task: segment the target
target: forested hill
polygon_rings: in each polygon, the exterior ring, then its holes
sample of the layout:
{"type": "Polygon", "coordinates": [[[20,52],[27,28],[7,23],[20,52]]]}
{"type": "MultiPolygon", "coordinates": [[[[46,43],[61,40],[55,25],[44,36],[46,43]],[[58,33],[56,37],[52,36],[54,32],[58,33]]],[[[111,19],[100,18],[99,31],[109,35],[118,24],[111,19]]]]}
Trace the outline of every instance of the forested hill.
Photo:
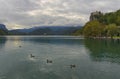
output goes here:
{"type": "Polygon", "coordinates": [[[0,24],[0,35],[7,35],[8,33],[8,31],[5,25],[4,24],[0,24]]]}
{"type": "Polygon", "coordinates": [[[120,10],[118,10],[114,12],[105,13],[99,12],[101,11],[92,12],[90,17],[90,21],[95,20],[97,20],[101,23],[108,25],[109,24],[113,24],[113,23],[117,25],[118,26],[120,26],[120,10]]]}
{"type": "Polygon", "coordinates": [[[75,35],[81,35],[81,34],[87,37],[107,37],[120,36],[120,10],[116,10],[118,11],[106,13],[99,12],[101,11],[92,12],[90,16],[90,20],[86,23],[82,29],[77,30],[74,34],[75,35]]]}

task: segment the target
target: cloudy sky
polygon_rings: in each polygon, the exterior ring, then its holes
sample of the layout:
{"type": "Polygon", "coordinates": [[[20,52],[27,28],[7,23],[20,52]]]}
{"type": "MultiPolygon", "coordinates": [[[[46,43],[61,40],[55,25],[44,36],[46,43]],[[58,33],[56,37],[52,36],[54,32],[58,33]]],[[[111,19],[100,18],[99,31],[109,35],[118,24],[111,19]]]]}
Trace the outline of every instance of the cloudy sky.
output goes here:
{"type": "Polygon", "coordinates": [[[89,20],[89,16],[91,12],[98,10],[102,11],[103,12],[107,12],[114,11],[120,9],[120,0],[0,0],[0,23],[6,24],[8,29],[28,28],[35,26],[53,26],[62,25],[60,26],[69,25],[75,25],[73,26],[79,25],[83,25],[89,20]]]}

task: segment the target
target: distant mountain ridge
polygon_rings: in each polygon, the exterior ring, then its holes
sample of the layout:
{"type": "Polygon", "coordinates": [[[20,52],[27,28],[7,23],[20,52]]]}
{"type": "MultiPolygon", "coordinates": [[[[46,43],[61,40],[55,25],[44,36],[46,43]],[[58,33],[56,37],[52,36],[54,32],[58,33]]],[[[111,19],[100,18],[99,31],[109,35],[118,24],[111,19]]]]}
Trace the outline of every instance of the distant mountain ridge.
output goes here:
{"type": "Polygon", "coordinates": [[[78,29],[82,28],[80,27],[82,26],[73,26],[75,27],[71,26],[37,26],[39,27],[35,27],[26,29],[17,29],[11,30],[10,29],[9,34],[14,35],[70,35],[71,34],[78,29]]]}
{"type": "Polygon", "coordinates": [[[18,29],[8,30],[4,24],[0,24],[0,35],[70,35],[77,30],[81,28],[81,26],[39,26],[31,28],[25,29],[18,29]]]}

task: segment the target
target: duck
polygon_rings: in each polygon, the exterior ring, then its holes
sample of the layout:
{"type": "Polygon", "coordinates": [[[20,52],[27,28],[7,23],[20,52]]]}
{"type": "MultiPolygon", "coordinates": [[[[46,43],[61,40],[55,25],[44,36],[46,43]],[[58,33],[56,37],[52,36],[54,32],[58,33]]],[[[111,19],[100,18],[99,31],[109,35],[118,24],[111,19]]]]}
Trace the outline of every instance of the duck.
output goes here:
{"type": "Polygon", "coordinates": [[[36,56],[33,56],[31,53],[30,56],[31,58],[35,58],[34,57],[36,56]]]}
{"type": "Polygon", "coordinates": [[[20,49],[22,46],[19,46],[20,49]]]}
{"type": "Polygon", "coordinates": [[[72,68],[76,68],[76,65],[75,64],[71,64],[70,66],[71,70],[72,68]]]}
{"type": "Polygon", "coordinates": [[[47,58],[47,63],[53,63],[52,60],[48,60],[47,58]]]}

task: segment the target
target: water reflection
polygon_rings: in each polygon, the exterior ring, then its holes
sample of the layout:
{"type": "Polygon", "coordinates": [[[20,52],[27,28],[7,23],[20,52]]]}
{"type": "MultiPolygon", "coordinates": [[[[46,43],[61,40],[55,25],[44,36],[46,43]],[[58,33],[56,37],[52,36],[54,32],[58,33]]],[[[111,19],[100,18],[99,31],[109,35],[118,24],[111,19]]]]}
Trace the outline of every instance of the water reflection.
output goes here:
{"type": "Polygon", "coordinates": [[[14,37],[8,37],[9,40],[14,41],[21,41],[28,42],[33,43],[31,42],[36,43],[45,43],[58,44],[70,44],[68,45],[73,44],[77,44],[82,43],[83,45],[83,38],[79,37],[63,37],[65,36],[61,37],[63,36],[59,37],[55,36],[57,37],[52,36],[54,37],[50,36],[52,37],[46,37],[48,36],[44,37],[46,36],[42,37],[43,36],[39,37],[31,37],[33,36],[29,37],[20,37],[16,36],[14,37]]]}
{"type": "MultiPolygon", "coordinates": [[[[32,37],[7,37],[8,40],[6,44],[6,51],[4,51],[2,56],[0,58],[0,73],[3,75],[0,75],[0,78],[9,79],[79,79],[80,77],[78,74],[80,72],[82,77],[83,73],[78,71],[80,70],[75,70],[79,67],[78,65],[80,61],[78,60],[81,59],[86,62],[85,57],[82,59],[86,54],[84,53],[85,49],[82,49],[85,47],[82,47],[83,45],[83,40],[79,40],[66,38],[50,38],[32,37]],[[77,67],[72,69],[70,67],[71,64],[76,64],[77,67]],[[31,54],[35,55],[35,58],[31,59],[30,59],[29,55],[31,54]],[[46,63],[46,60],[49,59],[53,61],[53,63],[46,63]],[[21,45],[22,47],[20,48],[17,46],[21,45]],[[80,46],[81,44],[82,46],[80,46]]],[[[83,67],[82,64],[81,66],[83,67]]]]}
{"type": "Polygon", "coordinates": [[[43,79],[61,79],[60,76],[51,71],[52,72],[47,71],[49,72],[39,71],[41,70],[37,68],[39,68],[39,65],[35,63],[27,62],[18,62],[20,63],[16,63],[18,64],[16,65],[9,70],[10,71],[6,73],[8,74],[4,75],[5,77],[5,79],[40,79],[38,78],[43,79]]]}
{"type": "Polygon", "coordinates": [[[85,46],[89,49],[91,53],[90,54],[91,58],[95,61],[108,61],[113,62],[120,63],[120,40],[107,40],[103,39],[105,40],[100,39],[102,40],[98,39],[93,39],[95,40],[91,39],[86,39],[85,42],[85,46]]]}
{"type": "Polygon", "coordinates": [[[4,47],[7,40],[6,37],[0,37],[0,49],[2,49],[4,47]]]}
{"type": "Polygon", "coordinates": [[[120,77],[120,64],[115,64],[120,62],[120,53],[119,48],[120,44],[120,40],[93,40],[87,39],[83,40],[83,39],[70,38],[60,37],[62,38],[46,37],[21,37],[18,36],[14,37],[7,37],[7,42],[4,47],[6,49],[0,50],[1,55],[0,56],[0,79],[119,79],[120,77]],[[52,63],[47,63],[47,59],[51,60],[54,62],[52,63]],[[73,68],[70,68],[70,65],[74,65],[77,67],[73,68]],[[115,63],[109,63],[108,61],[113,62],[117,62],[115,63]],[[31,54],[36,57],[30,57],[31,54]],[[103,62],[103,61],[107,61],[108,62],[103,62]]]}

